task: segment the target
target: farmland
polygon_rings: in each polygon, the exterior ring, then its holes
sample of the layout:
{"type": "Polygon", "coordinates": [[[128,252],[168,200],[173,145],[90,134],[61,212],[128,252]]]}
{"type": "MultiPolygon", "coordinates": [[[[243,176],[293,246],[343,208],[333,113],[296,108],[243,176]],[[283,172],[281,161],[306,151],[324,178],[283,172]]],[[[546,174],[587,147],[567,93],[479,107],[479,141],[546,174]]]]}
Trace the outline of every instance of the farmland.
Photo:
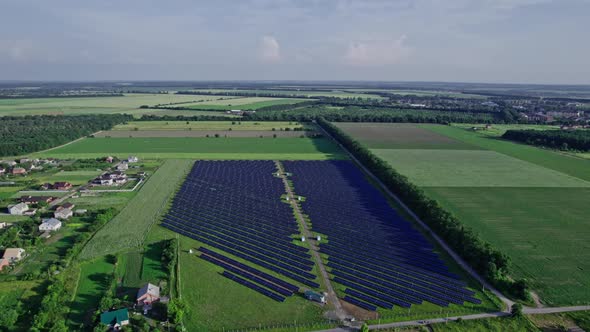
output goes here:
{"type": "Polygon", "coordinates": [[[112,220],[95,235],[84,248],[80,256],[83,259],[90,259],[132,248],[142,245],[148,232],[159,216],[165,209],[168,198],[191,165],[190,160],[167,160],[151,177],[151,178],[117,216],[112,220]]]}
{"type": "Polygon", "coordinates": [[[66,146],[61,147],[37,154],[39,156],[47,156],[63,158],[94,158],[112,155],[125,158],[132,153],[143,159],[173,158],[182,159],[313,159],[345,158],[334,143],[325,138],[283,138],[279,139],[267,138],[236,138],[212,137],[208,138],[202,137],[181,138],[177,137],[142,138],[130,138],[87,138],[66,146]]]}
{"type": "Polygon", "coordinates": [[[209,131],[214,130],[226,130],[231,127],[232,130],[251,131],[269,131],[273,129],[279,130],[279,128],[289,128],[292,130],[296,128],[310,127],[310,124],[303,124],[295,122],[287,122],[283,121],[271,122],[233,121],[169,121],[134,121],[115,126],[111,131],[166,131],[173,130],[177,131],[192,130],[205,130],[209,131]]]}
{"type": "Polygon", "coordinates": [[[252,97],[248,97],[244,98],[235,98],[224,100],[205,101],[197,103],[190,103],[179,105],[190,109],[225,110],[238,109],[243,110],[256,110],[263,107],[277,105],[285,105],[296,104],[300,102],[309,101],[305,99],[287,98],[282,99],[280,98],[252,97]]]}
{"type": "MultiPolygon", "coordinates": [[[[527,278],[544,303],[553,305],[586,303],[590,297],[590,279],[583,271],[589,268],[586,263],[587,242],[590,237],[587,220],[589,192],[590,161],[547,150],[501,140],[488,133],[452,126],[428,125],[413,125],[420,129],[387,147],[382,145],[372,151],[389,162],[392,166],[422,188],[469,227],[473,228],[482,238],[511,256],[514,278],[527,278]],[[441,145],[450,140],[477,147],[468,149],[450,149],[415,148],[425,142],[422,129],[444,136],[441,145]]],[[[376,141],[370,137],[371,133],[363,132],[363,124],[348,132],[370,146],[376,141]]],[[[407,125],[388,124],[393,137],[399,136],[398,130],[406,130],[407,125]]]]}
{"type": "Polygon", "coordinates": [[[202,101],[216,101],[222,98],[226,99],[229,97],[198,95],[156,94],[126,94],[122,96],[106,97],[55,98],[8,99],[0,99],[0,116],[14,115],[36,115],[47,114],[54,115],[63,114],[67,115],[125,113],[140,116],[144,114],[178,112],[176,111],[145,109],[139,109],[143,105],[152,106],[164,104],[173,104],[184,105],[181,103],[188,103],[202,101]]]}
{"type": "Polygon", "coordinates": [[[372,94],[358,93],[354,91],[334,90],[330,91],[296,90],[283,90],[279,89],[265,90],[264,89],[258,90],[247,90],[239,89],[241,90],[225,89],[198,89],[194,92],[204,91],[202,92],[217,93],[228,93],[229,96],[233,93],[257,95],[258,94],[278,94],[307,97],[326,97],[349,98],[384,99],[381,96],[372,94]]]}

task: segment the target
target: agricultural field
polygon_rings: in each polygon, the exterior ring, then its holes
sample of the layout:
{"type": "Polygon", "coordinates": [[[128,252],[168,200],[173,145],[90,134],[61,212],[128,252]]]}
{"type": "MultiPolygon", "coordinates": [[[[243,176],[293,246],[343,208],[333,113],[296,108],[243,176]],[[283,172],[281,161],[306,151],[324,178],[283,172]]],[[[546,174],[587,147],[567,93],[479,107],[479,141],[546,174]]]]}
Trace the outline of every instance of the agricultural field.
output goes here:
{"type": "Polygon", "coordinates": [[[308,97],[326,97],[349,98],[381,99],[384,99],[381,96],[372,94],[363,93],[359,93],[355,91],[349,90],[316,91],[310,90],[311,91],[301,90],[285,90],[275,89],[263,90],[265,89],[257,90],[246,90],[238,89],[240,90],[222,89],[196,89],[195,91],[200,92],[198,91],[213,93],[244,93],[251,94],[255,96],[260,93],[267,94],[284,94],[296,96],[308,97]]]}
{"type": "Polygon", "coordinates": [[[172,121],[168,122],[164,121],[139,121],[116,126],[113,130],[101,132],[94,136],[99,137],[125,138],[134,137],[199,137],[203,138],[208,137],[227,137],[258,138],[262,137],[281,138],[288,137],[295,138],[303,136],[311,136],[317,133],[317,128],[310,124],[302,124],[295,122],[269,122],[225,121],[172,121]]]}
{"type": "Polygon", "coordinates": [[[70,306],[71,310],[68,318],[71,324],[79,324],[91,319],[93,312],[98,305],[101,298],[110,287],[112,281],[112,277],[115,267],[111,258],[102,257],[92,261],[81,264],[80,269],[81,270],[75,296],[70,306]]]}
{"type": "Polygon", "coordinates": [[[256,110],[263,107],[278,105],[285,105],[296,104],[305,101],[310,101],[307,99],[285,98],[252,97],[245,97],[243,98],[234,98],[230,99],[207,101],[196,103],[181,104],[179,106],[197,110],[201,109],[212,110],[230,110],[234,109],[245,110],[256,110]]]}
{"type": "Polygon", "coordinates": [[[227,98],[227,97],[203,95],[152,94],[126,94],[122,96],[107,97],[53,98],[7,99],[0,100],[0,116],[14,115],[34,115],[49,114],[53,115],[62,114],[68,115],[83,114],[96,114],[125,113],[140,116],[144,114],[158,114],[163,113],[168,114],[167,110],[140,109],[141,105],[153,106],[165,104],[178,104],[177,106],[184,105],[179,103],[192,103],[200,101],[216,101],[221,98],[227,98]]]}
{"type": "MultiPolygon", "coordinates": [[[[587,243],[590,238],[588,218],[590,194],[590,161],[556,152],[501,140],[494,135],[480,131],[472,131],[470,126],[415,125],[414,137],[406,130],[408,125],[389,124],[391,137],[401,136],[397,131],[404,131],[409,134],[387,148],[380,146],[372,151],[387,161],[401,173],[407,176],[467,225],[473,228],[482,238],[508,254],[512,259],[514,278],[527,278],[543,303],[553,305],[586,304],[590,298],[590,279],[584,271],[590,269],[587,243]],[[424,130],[443,136],[442,144],[448,144],[449,140],[476,147],[467,149],[450,149],[415,148],[420,144],[424,144],[424,130]]],[[[348,133],[369,145],[374,144],[369,133],[363,131],[364,123],[348,133]]],[[[498,131],[505,129],[498,125],[498,131]]]]}
{"type": "Polygon", "coordinates": [[[96,233],[84,248],[80,255],[80,259],[91,259],[109,254],[113,254],[142,245],[148,232],[157,220],[160,214],[165,211],[168,200],[170,196],[176,188],[180,180],[186,173],[192,163],[190,160],[166,160],[162,166],[154,173],[146,183],[117,216],[96,233]]]}
{"type": "Polygon", "coordinates": [[[333,159],[341,159],[345,157],[335,144],[326,138],[298,138],[288,137],[279,139],[254,137],[238,138],[192,137],[188,138],[174,137],[142,138],[128,138],[86,138],[69,145],[39,153],[33,155],[68,159],[83,158],[95,158],[110,155],[125,158],[130,155],[135,155],[143,159],[167,159],[171,158],[182,159],[333,159]]]}

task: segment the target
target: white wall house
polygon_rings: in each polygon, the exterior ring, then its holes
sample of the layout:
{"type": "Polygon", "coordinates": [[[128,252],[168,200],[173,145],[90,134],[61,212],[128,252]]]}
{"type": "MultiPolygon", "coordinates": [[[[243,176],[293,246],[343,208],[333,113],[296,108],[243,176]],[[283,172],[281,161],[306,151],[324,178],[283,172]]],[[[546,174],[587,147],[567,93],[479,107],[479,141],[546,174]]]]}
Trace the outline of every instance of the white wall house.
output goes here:
{"type": "Polygon", "coordinates": [[[62,225],[62,222],[57,219],[53,218],[49,219],[44,219],[39,227],[39,231],[56,231],[60,229],[62,225]]]}

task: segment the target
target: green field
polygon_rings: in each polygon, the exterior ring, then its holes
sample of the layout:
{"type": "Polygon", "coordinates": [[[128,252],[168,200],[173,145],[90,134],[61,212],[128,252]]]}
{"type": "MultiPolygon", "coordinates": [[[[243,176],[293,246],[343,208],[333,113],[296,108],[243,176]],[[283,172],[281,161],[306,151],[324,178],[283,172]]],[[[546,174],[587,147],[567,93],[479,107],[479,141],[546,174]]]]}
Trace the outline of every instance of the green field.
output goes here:
{"type": "Polygon", "coordinates": [[[337,146],[331,141],[325,138],[283,138],[279,139],[267,138],[211,138],[193,137],[189,138],[169,137],[161,138],[87,138],[69,145],[36,154],[38,156],[70,159],[79,158],[95,158],[110,155],[125,158],[131,154],[143,159],[167,159],[171,158],[184,159],[319,159],[341,159],[345,157],[337,146]]]}
{"type": "Polygon", "coordinates": [[[305,101],[310,101],[307,99],[285,98],[250,97],[246,97],[244,98],[239,98],[224,100],[207,101],[193,104],[183,104],[178,106],[194,109],[233,110],[231,109],[248,110],[256,110],[263,107],[278,105],[285,105],[296,104],[305,101]]]}
{"type": "Polygon", "coordinates": [[[408,149],[373,149],[374,153],[391,164],[399,171],[410,178],[412,182],[420,186],[433,187],[498,187],[590,187],[590,182],[586,181],[546,168],[492,151],[478,150],[448,150],[408,149]]]}
{"type": "Polygon", "coordinates": [[[381,96],[372,94],[358,93],[354,91],[350,90],[315,91],[311,90],[283,90],[279,89],[257,90],[246,90],[238,89],[240,90],[228,89],[196,89],[195,91],[209,92],[212,93],[244,93],[251,94],[255,96],[260,93],[267,94],[283,94],[295,96],[310,97],[321,97],[319,96],[327,97],[350,98],[379,99],[384,99],[381,96]]]}
{"type": "Polygon", "coordinates": [[[80,259],[90,259],[109,254],[113,254],[128,249],[138,247],[142,245],[149,230],[165,210],[168,200],[180,181],[188,171],[192,164],[191,160],[167,160],[150,178],[137,194],[116,217],[99,230],[84,248],[80,255],[80,259]]]}
{"type": "Polygon", "coordinates": [[[73,114],[96,113],[119,113],[142,112],[139,107],[143,105],[154,106],[158,104],[179,103],[183,103],[194,102],[200,100],[218,100],[221,96],[189,95],[163,94],[125,94],[124,96],[106,97],[53,98],[40,98],[6,99],[0,100],[0,115],[23,115],[46,114],[73,114]]]}
{"type": "Polygon", "coordinates": [[[115,266],[109,261],[104,256],[95,260],[85,263],[80,266],[81,271],[74,300],[70,307],[69,320],[76,324],[82,323],[92,318],[92,313],[97,307],[101,298],[109,288],[111,278],[112,278],[115,266]]]}
{"type": "Polygon", "coordinates": [[[533,146],[515,143],[488,136],[484,134],[450,126],[432,125],[420,125],[420,127],[425,128],[454,139],[486,149],[494,151],[544,167],[552,169],[590,182],[590,160],[567,155],[553,151],[541,149],[533,146]]]}
{"type": "MultiPolygon", "coordinates": [[[[415,127],[445,136],[441,141],[446,143],[449,139],[473,146],[479,149],[429,148],[415,148],[424,143],[424,137],[435,138],[431,135],[421,135],[417,130],[399,139],[398,126],[391,126],[391,136],[385,131],[379,132],[387,139],[393,139],[393,148],[372,150],[415,183],[484,239],[512,257],[513,278],[527,278],[543,303],[553,305],[587,304],[590,299],[590,278],[587,273],[590,249],[587,243],[590,239],[588,216],[590,212],[590,161],[556,152],[502,140],[497,135],[511,126],[492,126],[498,133],[487,131],[472,131],[470,126],[451,126],[420,124],[415,127]]],[[[366,124],[359,124],[350,133],[362,142],[373,143],[369,132],[361,130],[366,124]]]]}
{"type": "Polygon", "coordinates": [[[310,125],[293,122],[279,121],[275,122],[231,121],[133,121],[125,124],[115,126],[111,131],[153,131],[160,130],[165,131],[172,130],[176,131],[193,130],[227,130],[230,128],[234,130],[260,131],[264,130],[271,131],[274,127],[277,131],[280,128],[295,128],[310,127],[310,125]]]}
{"type": "Polygon", "coordinates": [[[372,149],[443,149],[466,150],[481,149],[477,146],[465,143],[417,126],[413,124],[395,123],[363,123],[361,126],[356,123],[344,123],[335,123],[335,125],[356,139],[362,141],[364,145],[372,149]]]}
{"type": "Polygon", "coordinates": [[[590,298],[590,278],[586,272],[590,269],[590,247],[587,242],[590,237],[590,220],[587,218],[590,198],[590,188],[453,188],[427,188],[427,193],[460,218],[462,222],[471,227],[485,239],[503,250],[512,258],[515,277],[523,277],[533,282],[535,290],[546,303],[556,305],[565,303],[586,304],[590,298]]]}

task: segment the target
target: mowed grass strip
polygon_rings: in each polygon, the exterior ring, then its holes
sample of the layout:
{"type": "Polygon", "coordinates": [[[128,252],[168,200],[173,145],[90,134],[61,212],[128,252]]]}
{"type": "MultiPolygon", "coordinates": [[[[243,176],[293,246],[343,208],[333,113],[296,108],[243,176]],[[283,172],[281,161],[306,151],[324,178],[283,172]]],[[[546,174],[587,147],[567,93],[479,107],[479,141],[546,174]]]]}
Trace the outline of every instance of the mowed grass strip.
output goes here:
{"type": "Polygon", "coordinates": [[[567,155],[555,151],[542,149],[528,145],[520,144],[498,138],[491,137],[484,134],[471,131],[452,126],[430,125],[425,124],[420,126],[427,129],[446,136],[462,141],[466,143],[475,145],[481,148],[494,151],[544,167],[552,169],[590,182],[590,160],[567,155]]]}
{"type": "Polygon", "coordinates": [[[480,147],[451,138],[417,126],[416,124],[398,123],[335,123],[335,125],[360,142],[369,148],[378,149],[446,149],[473,150],[481,149],[480,147]]]}
{"type": "Polygon", "coordinates": [[[73,303],[70,306],[71,310],[69,314],[68,319],[75,325],[85,322],[92,318],[92,313],[98,306],[100,300],[109,288],[111,278],[112,278],[115,266],[104,257],[101,257],[97,259],[80,265],[81,270],[76,293],[73,303]]]}
{"type": "Polygon", "coordinates": [[[119,130],[102,132],[96,135],[96,137],[127,138],[141,138],[174,137],[189,137],[212,138],[218,135],[218,137],[229,138],[282,138],[286,137],[295,138],[299,138],[308,134],[308,132],[302,131],[293,131],[247,130],[229,130],[155,130],[127,131],[119,130]]]}
{"type": "Polygon", "coordinates": [[[408,176],[412,182],[419,186],[429,187],[590,187],[590,182],[585,181],[562,173],[492,151],[472,150],[382,149],[373,149],[374,153],[389,163],[402,174],[408,176]]]}
{"type": "Polygon", "coordinates": [[[164,211],[169,199],[182,178],[186,175],[192,164],[191,160],[167,160],[150,178],[142,187],[137,194],[114,219],[109,222],[100,230],[95,235],[84,248],[80,255],[80,259],[90,259],[108,254],[116,253],[126,249],[137,247],[141,245],[150,229],[164,211]]]}
{"type": "Polygon", "coordinates": [[[590,297],[590,221],[588,217],[590,213],[590,188],[459,188],[455,187],[437,188],[426,188],[428,194],[457,216],[461,221],[479,233],[482,238],[508,254],[512,259],[515,279],[523,277],[532,281],[535,289],[543,301],[550,305],[587,304],[590,297]]]}
{"type": "Polygon", "coordinates": [[[125,158],[132,154],[144,159],[172,158],[211,159],[316,159],[342,159],[346,157],[334,142],[326,138],[283,138],[279,139],[267,138],[195,138],[165,137],[163,138],[87,138],[66,146],[43,152],[37,155],[47,157],[72,158],[94,158],[109,155],[125,158]]]}

